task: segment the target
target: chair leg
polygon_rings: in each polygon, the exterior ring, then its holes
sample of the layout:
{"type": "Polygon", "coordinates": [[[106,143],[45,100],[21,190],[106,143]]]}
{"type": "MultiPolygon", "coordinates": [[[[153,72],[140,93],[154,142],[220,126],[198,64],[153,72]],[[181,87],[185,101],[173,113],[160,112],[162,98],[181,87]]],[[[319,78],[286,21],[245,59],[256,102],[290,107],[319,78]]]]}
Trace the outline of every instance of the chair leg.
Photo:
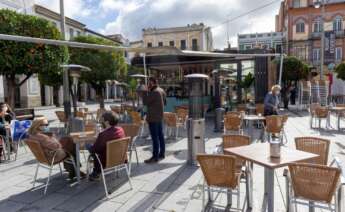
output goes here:
{"type": "Polygon", "coordinates": [[[44,195],[46,194],[50,179],[52,170],[53,168],[53,166],[50,166],[49,171],[49,173],[47,181],[45,186],[44,195]]]}
{"type": "Polygon", "coordinates": [[[35,185],[37,179],[38,171],[40,165],[41,164],[37,163],[36,169],[34,177],[33,187],[34,189],[35,185]]]}
{"type": "Polygon", "coordinates": [[[59,165],[60,175],[63,176],[63,171],[62,170],[61,163],[59,163],[59,165]]]}
{"type": "Polygon", "coordinates": [[[139,164],[138,154],[135,143],[133,146],[136,156],[136,160],[138,166],[139,164]]]}
{"type": "Polygon", "coordinates": [[[108,191],[105,179],[104,171],[102,167],[101,170],[102,179],[105,191],[106,196],[108,199],[108,193],[109,195],[108,191]]]}
{"type": "Polygon", "coordinates": [[[133,151],[132,146],[129,152],[129,157],[128,164],[129,170],[129,174],[131,174],[131,170],[132,158],[132,153],[133,151]]]}
{"type": "Polygon", "coordinates": [[[125,167],[128,179],[129,185],[130,183],[130,188],[133,189],[132,186],[132,185],[129,173],[128,167],[126,164],[125,167]]]}

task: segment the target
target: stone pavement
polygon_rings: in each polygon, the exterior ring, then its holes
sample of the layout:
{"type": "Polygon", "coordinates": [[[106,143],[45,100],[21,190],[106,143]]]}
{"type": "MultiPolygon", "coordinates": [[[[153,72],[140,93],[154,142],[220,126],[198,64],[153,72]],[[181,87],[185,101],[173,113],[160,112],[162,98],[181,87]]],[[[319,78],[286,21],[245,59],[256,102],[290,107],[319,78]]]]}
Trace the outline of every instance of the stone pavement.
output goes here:
{"type": "MultiPolygon", "coordinates": [[[[176,141],[172,139],[167,140],[167,154],[165,159],[156,164],[150,165],[144,164],[143,160],[150,156],[150,142],[144,139],[138,140],[140,165],[132,164],[132,178],[133,190],[130,189],[123,172],[118,176],[112,175],[107,177],[108,188],[112,189],[112,194],[106,200],[102,182],[89,182],[85,180],[78,186],[71,187],[66,180],[67,174],[60,176],[58,168],[53,171],[53,177],[46,196],[43,195],[43,188],[32,189],[32,182],[36,164],[32,154],[21,148],[17,161],[0,164],[0,212],[31,211],[138,211],[201,211],[202,207],[201,189],[203,179],[200,168],[186,165],[187,138],[181,138],[176,141]]],[[[345,144],[345,137],[344,132],[340,133],[335,130],[310,130],[309,125],[309,119],[305,113],[295,114],[291,113],[286,128],[289,146],[294,147],[294,137],[301,136],[316,136],[331,139],[331,152],[329,160],[335,155],[345,161],[345,156],[341,153],[341,149],[338,144],[345,144]]],[[[254,206],[253,211],[260,211],[263,194],[263,168],[254,165],[254,206]]],[[[275,203],[276,211],[285,211],[285,203],[283,198],[285,194],[284,181],[282,174],[282,168],[276,171],[275,184],[275,203]]],[[[206,140],[207,152],[211,153],[216,145],[221,143],[221,134],[212,133],[213,123],[208,121],[206,129],[207,141],[206,140]]],[[[37,114],[44,114],[51,120],[53,125],[56,124],[54,110],[39,110],[37,114]]],[[[38,176],[42,184],[48,175],[46,170],[40,169],[38,176]]],[[[225,195],[220,195],[216,203],[223,206],[227,203],[225,195]]],[[[211,211],[223,211],[223,208],[214,206],[211,211]]],[[[301,207],[298,211],[308,211],[301,207]]],[[[255,131],[255,136],[259,135],[259,131],[255,131]]],[[[336,124],[333,116],[332,125],[336,124]]],[[[245,191],[243,184],[241,191],[245,191]]],[[[186,137],[186,132],[181,133],[186,137]]],[[[86,168],[84,162],[82,168],[86,168]]],[[[240,203],[243,204],[243,198],[240,203]]],[[[89,106],[92,108],[97,106],[89,106]]]]}

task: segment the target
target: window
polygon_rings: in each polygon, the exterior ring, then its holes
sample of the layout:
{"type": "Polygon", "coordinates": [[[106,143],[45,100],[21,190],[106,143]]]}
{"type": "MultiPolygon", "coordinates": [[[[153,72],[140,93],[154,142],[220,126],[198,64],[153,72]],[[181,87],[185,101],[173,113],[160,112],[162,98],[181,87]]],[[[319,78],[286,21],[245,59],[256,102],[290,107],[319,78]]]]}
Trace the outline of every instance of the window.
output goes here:
{"type": "Polygon", "coordinates": [[[295,48],[296,52],[295,53],[296,57],[302,60],[305,60],[306,58],[306,48],[304,47],[297,47],[295,48]]]}
{"type": "Polygon", "coordinates": [[[252,48],[252,45],[245,45],[244,49],[245,47],[245,50],[248,50],[252,48]]]}
{"type": "Polygon", "coordinates": [[[70,35],[70,39],[73,39],[74,35],[74,29],[72,28],[69,29],[69,35],[70,33],[69,37],[70,35]]]}
{"type": "Polygon", "coordinates": [[[258,34],[258,37],[263,37],[263,34],[258,34]]]}
{"type": "Polygon", "coordinates": [[[280,44],[276,44],[276,48],[275,49],[277,53],[281,53],[282,51],[282,45],[280,44]]]}
{"type": "Polygon", "coordinates": [[[158,42],[158,46],[161,47],[163,47],[163,42],[158,42]]]}
{"type": "Polygon", "coordinates": [[[322,25],[320,21],[318,20],[317,22],[316,20],[313,24],[314,32],[321,32],[322,30],[322,25]]]}
{"type": "Polygon", "coordinates": [[[192,39],[192,49],[193,51],[197,51],[198,49],[198,40],[196,39],[192,39]]]}
{"type": "Polygon", "coordinates": [[[152,47],[152,43],[150,41],[147,45],[148,48],[152,47]]]}
{"type": "Polygon", "coordinates": [[[175,45],[174,41],[170,41],[169,44],[169,46],[174,47],[175,45]]]}
{"type": "Polygon", "coordinates": [[[301,7],[301,3],[300,0],[293,0],[293,6],[294,8],[298,8],[301,7]]]}
{"type": "Polygon", "coordinates": [[[313,49],[313,61],[320,61],[320,50],[318,47],[317,49],[313,49]]]}
{"type": "Polygon", "coordinates": [[[343,21],[341,17],[337,17],[333,22],[333,30],[336,31],[341,31],[342,29],[342,21],[343,21]]]}
{"type": "Polygon", "coordinates": [[[186,48],[186,40],[181,40],[180,42],[180,46],[181,50],[185,50],[186,48]]]}
{"type": "Polygon", "coordinates": [[[256,38],[256,34],[252,34],[251,36],[250,34],[250,38],[256,38]]]}
{"type": "Polygon", "coordinates": [[[305,31],[305,26],[304,22],[298,22],[296,25],[296,33],[304,33],[305,31]]]}
{"type": "Polygon", "coordinates": [[[341,61],[342,59],[342,47],[336,47],[335,52],[335,60],[337,61],[341,61]]]}
{"type": "Polygon", "coordinates": [[[81,34],[81,32],[79,31],[77,31],[77,36],[80,36],[81,34]]]}

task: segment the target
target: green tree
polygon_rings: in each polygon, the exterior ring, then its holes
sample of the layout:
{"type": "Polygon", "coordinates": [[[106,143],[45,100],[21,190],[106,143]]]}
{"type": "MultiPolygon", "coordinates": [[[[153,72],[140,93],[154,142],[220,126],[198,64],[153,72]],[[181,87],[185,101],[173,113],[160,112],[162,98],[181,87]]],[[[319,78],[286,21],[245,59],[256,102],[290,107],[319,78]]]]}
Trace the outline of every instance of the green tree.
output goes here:
{"type": "MultiPolygon", "coordinates": [[[[125,64],[124,53],[119,51],[111,51],[87,49],[70,48],[70,63],[75,64],[82,65],[90,68],[93,71],[87,72],[83,72],[81,76],[81,81],[89,84],[95,89],[97,97],[100,103],[100,107],[104,109],[104,93],[106,86],[106,80],[113,80],[121,78],[127,75],[127,65],[125,64]]],[[[95,44],[108,45],[116,45],[116,43],[101,38],[90,36],[79,36],[74,38],[74,41],[78,42],[95,44]]]]}
{"type": "Polygon", "coordinates": [[[345,63],[343,63],[339,64],[336,68],[335,71],[337,74],[337,78],[343,80],[345,80],[345,63]]]}
{"type": "MultiPolygon", "coordinates": [[[[32,75],[37,74],[43,76],[45,72],[54,75],[58,75],[61,70],[60,65],[68,59],[68,53],[66,47],[30,43],[7,41],[0,41],[0,74],[4,76],[7,82],[8,94],[8,102],[11,106],[15,106],[15,88],[24,84],[32,75]],[[23,80],[17,83],[18,76],[25,76],[23,80]]],[[[61,38],[58,29],[46,20],[38,17],[16,13],[16,12],[8,10],[0,10],[0,33],[5,34],[26,36],[59,40],[61,38]]]]}
{"type": "Polygon", "coordinates": [[[240,87],[244,89],[245,97],[245,102],[247,102],[247,97],[251,87],[253,84],[255,79],[252,73],[248,73],[245,77],[240,83],[240,87]]]}

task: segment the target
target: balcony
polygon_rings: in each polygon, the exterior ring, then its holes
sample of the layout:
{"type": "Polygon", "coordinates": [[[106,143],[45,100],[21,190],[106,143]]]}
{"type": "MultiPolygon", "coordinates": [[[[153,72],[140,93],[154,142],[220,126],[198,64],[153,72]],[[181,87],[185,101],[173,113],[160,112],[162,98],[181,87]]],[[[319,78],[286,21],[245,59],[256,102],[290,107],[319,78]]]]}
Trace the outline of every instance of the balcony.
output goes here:
{"type": "Polygon", "coordinates": [[[321,38],[321,34],[323,33],[319,32],[312,32],[310,35],[310,39],[320,39],[321,38]]]}
{"type": "Polygon", "coordinates": [[[343,37],[344,37],[344,30],[338,30],[340,31],[335,31],[336,38],[343,37]]]}

